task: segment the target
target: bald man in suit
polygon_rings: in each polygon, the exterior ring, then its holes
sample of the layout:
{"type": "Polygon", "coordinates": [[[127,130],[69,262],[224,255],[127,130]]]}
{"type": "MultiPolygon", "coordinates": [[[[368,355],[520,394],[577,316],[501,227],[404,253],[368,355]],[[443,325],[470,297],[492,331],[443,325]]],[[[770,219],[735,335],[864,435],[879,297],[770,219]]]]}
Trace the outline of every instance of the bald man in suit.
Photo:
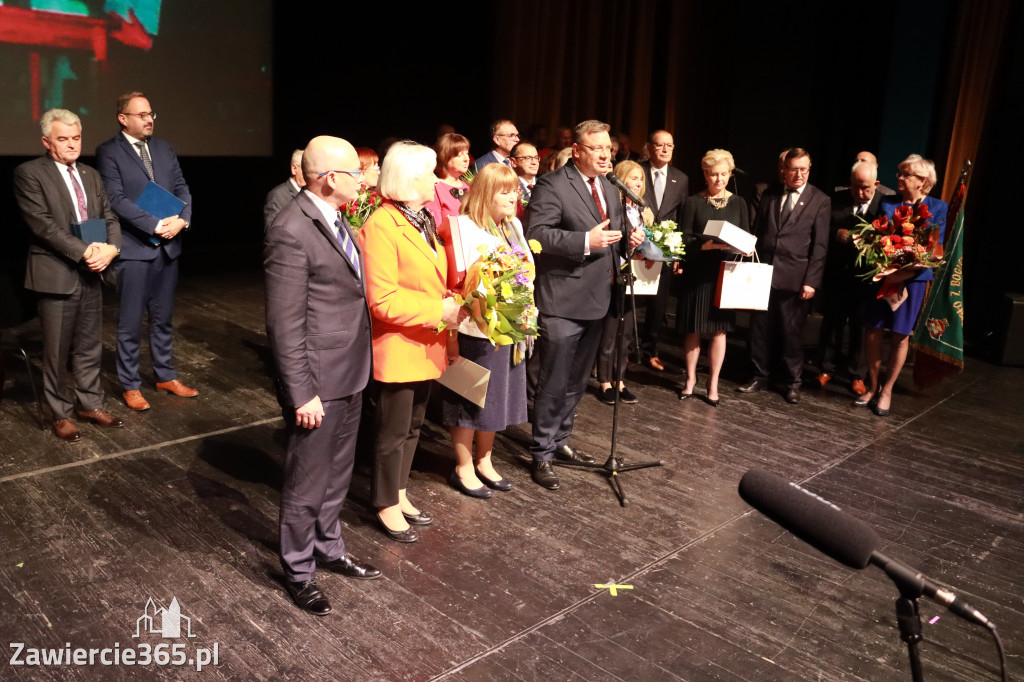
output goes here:
{"type": "Polygon", "coordinates": [[[319,616],[328,615],[332,606],[314,576],[317,563],[331,571],[356,579],[375,579],[382,574],[377,568],[360,562],[346,552],[339,517],[351,479],[363,393],[371,372],[371,333],[361,254],[350,227],[337,209],[356,197],[360,162],[352,145],[340,138],[322,136],[309,141],[301,164],[306,186],[275,218],[265,237],[264,264],[266,279],[266,330],[278,371],[279,396],[289,429],[280,507],[280,552],[288,592],[298,607],[319,616]]]}
{"type": "Polygon", "coordinates": [[[121,244],[120,225],[109,204],[99,173],[77,161],[81,152],[82,132],[80,118],[69,110],[51,109],[41,116],[42,142],[48,154],[18,166],[14,174],[15,195],[20,211],[33,236],[28,256],[25,287],[37,293],[43,337],[44,395],[54,417],[52,428],[56,436],[68,442],[80,441],[80,434],[71,417],[104,427],[123,428],[123,421],[102,409],[103,395],[100,379],[102,346],[101,329],[102,305],[101,278],[113,275],[111,263],[118,255],[121,244]],[[105,223],[105,240],[87,243],[75,235],[72,225],[96,218],[105,223]],[[67,365],[70,356],[76,386],[74,399],[67,392],[67,365]]]}

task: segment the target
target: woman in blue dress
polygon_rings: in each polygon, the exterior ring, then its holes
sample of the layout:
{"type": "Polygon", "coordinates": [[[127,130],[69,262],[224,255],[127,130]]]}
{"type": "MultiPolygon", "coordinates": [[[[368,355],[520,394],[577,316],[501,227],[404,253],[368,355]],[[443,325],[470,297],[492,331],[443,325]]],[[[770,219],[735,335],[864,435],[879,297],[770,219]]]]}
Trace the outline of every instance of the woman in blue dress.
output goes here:
{"type": "MultiPolygon", "coordinates": [[[[929,281],[933,278],[932,269],[898,271],[888,278],[891,284],[904,283],[907,297],[894,311],[884,297],[869,301],[865,313],[865,357],[869,378],[868,391],[855,401],[855,406],[868,406],[876,416],[884,417],[890,415],[892,391],[907,357],[910,336],[923,305],[929,281]],[[879,385],[883,337],[885,331],[889,331],[890,347],[885,384],[879,385]]],[[[935,185],[937,180],[934,162],[913,153],[898,165],[897,186],[901,196],[884,199],[882,205],[885,215],[891,219],[897,207],[924,204],[932,215],[930,222],[939,227],[939,243],[943,241],[948,207],[946,203],[928,195],[935,185]]]]}

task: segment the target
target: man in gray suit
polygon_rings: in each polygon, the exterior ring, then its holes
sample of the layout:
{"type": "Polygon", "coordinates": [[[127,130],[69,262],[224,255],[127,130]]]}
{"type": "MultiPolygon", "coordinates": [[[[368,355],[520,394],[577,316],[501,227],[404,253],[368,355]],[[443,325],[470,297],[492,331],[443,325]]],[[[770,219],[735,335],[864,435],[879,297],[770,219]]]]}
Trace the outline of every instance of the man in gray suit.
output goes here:
{"type": "Polygon", "coordinates": [[[80,441],[80,433],[72,420],[73,413],[81,421],[88,421],[104,427],[123,428],[123,422],[102,409],[103,395],[100,379],[102,345],[101,332],[102,301],[101,278],[113,274],[109,266],[120,250],[121,236],[119,223],[110,206],[99,173],[77,161],[81,151],[81,121],[75,113],[63,109],[51,109],[41,116],[42,141],[48,155],[19,165],[14,172],[15,196],[24,220],[34,235],[28,256],[25,286],[38,294],[38,310],[42,328],[44,393],[55,420],[52,427],[57,437],[70,442],[80,441]],[[96,218],[105,222],[105,240],[87,243],[72,233],[72,225],[96,218]],[[67,392],[67,367],[69,355],[72,359],[75,382],[74,400],[67,392]]]}
{"type": "Polygon", "coordinates": [[[276,186],[267,194],[264,209],[264,222],[265,232],[269,229],[277,215],[299,192],[305,183],[302,173],[301,164],[303,150],[297,148],[291,155],[290,177],[284,182],[276,186]]]}
{"type": "Polygon", "coordinates": [[[323,136],[312,139],[303,153],[302,172],[307,186],[275,218],[265,237],[266,313],[267,333],[278,370],[278,389],[289,432],[280,507],[281,560],[289,594],[298,607],[317,615],[327,615],[332,607],[314,577],[317,561],[330,571],[358,579],[379,578],[380,570],[358,561],[346,552],[339,517],[350,483],[362,404],[362,393],[371,373],[371,332],[361,257],[353,232],[337,209],[356,197],[360,163],[354,147],[343,139],[323,136]]]}
{"type": "MultiPolygon", "coordinates": [[[[670,220],[680,224],[684,202],[689,195],[688,175],[670,165],[674,152],[674,138],[667,130],[656,130],[649,137],[647,147],[649,159],[640,165],[644,168],[646,187],[644,197],[654,214],[655,222],[670,220]]],[[[641,333],[640,346],[645,364],[656,371],[663,371],[665,367],[658,356],[657,345],[661,330],[664,325],[667,306],[671,292],[673,275],[678,268],[670,264],[663,264],[657,292],[655,296],[640,297],[647,300],[645,320],[641,333]]]]}
{"type": "MultiPolygon", "coordinates": [[[[573,162],[541,177],[535,187],[529,213],[529,237],[540,242],[542,249],[536,258],[535,299],[540,312],[538,349],[540,368],[534,403],[532,458],[533,481],[552,491],[560,486],[551,466],[552,458],[591,462],[595,460],[572,449],[568,442],[576,406],[583,395],[601,338],[603,320],[609,309],[612,287],[623,251],[621,240],[626,226],[618,191],[604,176],[611,168],[611,144],[608,125],[592,119],[578,124],[574,131],[573,162]]],[[[635,247],[645,239],[642,228],[629,233],[629,247],[635,247]]]]}

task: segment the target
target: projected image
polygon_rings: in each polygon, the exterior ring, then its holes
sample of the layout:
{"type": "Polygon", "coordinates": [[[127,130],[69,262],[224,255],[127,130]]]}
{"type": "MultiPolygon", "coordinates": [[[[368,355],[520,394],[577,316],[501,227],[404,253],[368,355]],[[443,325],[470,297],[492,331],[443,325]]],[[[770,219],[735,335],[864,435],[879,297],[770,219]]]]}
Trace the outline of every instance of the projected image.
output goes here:
{"type": "Polygon", "coordinates": [[[172,136],[180,155],[259,155],[270,153],[270,0],[251,2],[240,0],[210,3],[179,0],[0,0],[0,73],[6,94],[0,104],[0,122],[6,134],[0,138],[0,154],[34,154],[40,152],[37,121],[42,112],[55,106],[78,112],[85,129],[87,154],[116,131],[114,103],[120,92],[136,89],[145,91],[161,116],[160,135],[172,136]]]}

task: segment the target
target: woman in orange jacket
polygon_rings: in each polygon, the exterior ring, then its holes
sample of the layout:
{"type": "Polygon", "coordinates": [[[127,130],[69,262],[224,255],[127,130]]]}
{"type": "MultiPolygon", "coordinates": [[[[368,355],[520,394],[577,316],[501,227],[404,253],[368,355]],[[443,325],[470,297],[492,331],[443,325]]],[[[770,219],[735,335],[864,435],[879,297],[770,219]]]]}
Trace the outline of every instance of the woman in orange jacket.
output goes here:
{"type": "Polygon", "coordinates": [[[373,472],[373,500],[381,526],[392,539],[403,542],[416,542],[418,535],[411,525],[428,525],[433,518],[412,504],[406,494],[407,483],[429,395],[430,381],[441,375],[447,363],[445,325],[455,325],[468,314],[446,290],[447,264],[445,250],[426,205],[434,198],[435,151],[412,142],[397,142],[387,151],[378,187],[385,201],[368,219],[358,234],[364,260],[367,299],[372,317],[373,355],[378,439],[373,472]]]}

